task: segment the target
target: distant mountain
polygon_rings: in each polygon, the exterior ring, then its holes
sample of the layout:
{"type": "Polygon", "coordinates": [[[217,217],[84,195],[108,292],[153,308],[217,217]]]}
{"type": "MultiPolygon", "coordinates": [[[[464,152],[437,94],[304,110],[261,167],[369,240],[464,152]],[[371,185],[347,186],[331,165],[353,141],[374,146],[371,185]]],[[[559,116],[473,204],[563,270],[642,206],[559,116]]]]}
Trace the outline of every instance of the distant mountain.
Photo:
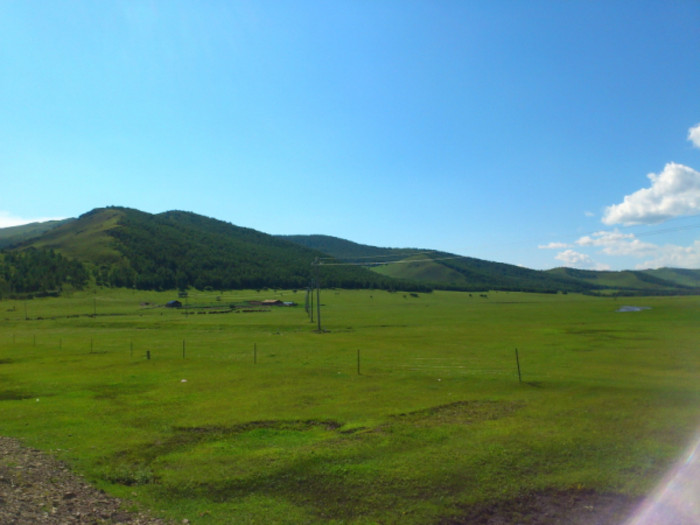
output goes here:
{"type": "Polygon", "coordinates": [[[277,235],[278,238],[290,241],[323,253],[329,256],[346,261],[352,260],[356,262],[369,261],[375,258],[391,258],[398,259],[403,257],[407,257],[426,252],[426,250],[421,250],[414,248],[382,248],[363,244],[359,244],[348,240],[326,235],[277,235]]]}
{"type": "Polygon", "coordinates": [[[597,285],[564,275],[550,274],[513,265],[482,260],[439,251],[411,248],[400,249],[392,248],[380,248],[359,244],[330,236],[318,235],[292,235],[284,238],[325,253],[338,259],[354,263],[371,265],[372,270],[376,273],[394,278],[419,282],[435,288],[473,291],[500,290],[543,292],[571,291],[588,292],[596,289],[597,285]]]}
{"type": "Polygon", "coordinates": [[[669,283],[672,283],[676,286],[686,287],[695,289],[700,288],[700,270],[672,268],[660,268],[662,269],[646,270],[643,273],[662,280],[669,283]]]}
{"type": "Polygon", "coordinates": [[[539,292],[570,292],[616,294],[700,294],[700,270],[668,269],[611,272],[579,270],[568,268],[560,268],[544,271],[533,270],[517,266],[441,252],[411,248],[407,249],[381,248],[363,245],[330,236],[320,235],[295,235],[283,237],[341,260],[370,263],[374,272],[391,277],[415,281],[440,289],[471,290],[513,290],[539,292]]]}
{"type": "Polygon", "coordinates": [[[275,236],[189,212],[175,211],[153,214],[127,208],[111,207],[95,209],[75,219],[0,230],[0,237],[7,247],[0,254],[0,294],[48,292],[67,286],[80,287],[90,281],[106,286],[146,289],[181,289],[192,287],[200,289],[283,288],[306,288],[318,270],[323,287],[426,291],[437,289],[474,291],[503,290],[550,293],[571,292],[606,294],[700,294],[700,270],[661,269],[644,271],[600,272],[563,268],[541,271],[442,252],[413,248],[379,248],[324,235],[275,236]]]}
{"type": "Polygon", "coordinates": [[[573,278],[580,282],[584,282],[602,290],[613,290],[618,294],[700,294],[700,270],[678,269],[666,268],[650,270],[600,271],[581,270],[569,268],[558,268],[546,271],[547,273],[561,277],[573,278]]]}
{"type": "Polygon", "coordinates": [[[0,250],[38,237],[56,227],[74,219],[67,219],[65,220],[57,220],[41,222],[37,222],[13,227],[0,228],[0,250]]]}
{"type": "MultiPolygon", "coordinates": [[[[324,254],[271,235],[192,213],[180,211],[151,214],[128,208],[111,207],[96,209],[50,230],[15,247],[13,251],[49,250],[85,264],[91,271],[97,283],[102,285],[146,289],[204,288],[229,289],[272,287],[285,288],[306,288],[312,279],[312,262],[324,254]]],[[[423,285],[401,281],[373,273],[363,267],[323,267],[320,277],[325,287],[404,289],[427,289],[423,285]]]]}

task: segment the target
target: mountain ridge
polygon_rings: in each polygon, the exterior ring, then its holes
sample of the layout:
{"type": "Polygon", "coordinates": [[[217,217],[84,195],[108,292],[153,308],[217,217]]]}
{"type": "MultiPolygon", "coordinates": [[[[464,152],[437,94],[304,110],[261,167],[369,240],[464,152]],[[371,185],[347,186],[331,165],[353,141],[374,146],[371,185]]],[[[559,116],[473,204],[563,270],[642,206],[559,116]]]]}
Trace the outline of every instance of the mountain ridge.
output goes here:
{"type": "MultiPolygon", "coordinates": [[[[174,210],[153,214],[130,208],[112,206],[94,209],[76,218],[49,224],[39,223],[24,229],[0,229],[0,239],[13,239],[15,243],[4,247],[0,260],[0,291],[12,289],[7,276],[13,272],[2,266],[12,253],[16,264],[20,253],[29,254],[31,250],[55,252],[54,260],[62,264],[61,257],[84,264],[97,285],[151,289],[203,288],[222,289],[271,287],[284,288],[306,288],[313,279],[312,263],[318,260],[323,287],[403,289],[424,291],[435,289],[475,291],[503,290],[552,293],[565,292],[616,294],[700,293],[700,271],[665,268],[656,270],[607,272],[561,268],[537,270],[438,251],[415,248],[385,248],[361,244],[328,235],[272,235],[187,211],[174,210]]],[[[34,260],[47,261],[52,258],[33,255],[34,260]]]]}
{"type": "Polygon", "coordinates": [[[642,293],[657,294],[700,293],[700,270],[669,268],[649,270],[634,270],[612,271],[583,270],[561,267],[548,270],[535,270],[513,265],[431,250],[411,248],[381,248],[364,245],[325,235],[291,235],[285,237],[314,248],[338,259],[354,259],[364,252],[375,257],[398,257],[390,264],[378,259],[373,267],[374,271],[385,275],[414,280],[442,289],[475,290],[496,289],[530,291],[557,291],[630,295],[642,293]]]}
{"type": "Polygon", "coordinates": [[[0,250],[18,243],[23,242],[29,239],[37,237],[63,223],[75,219],[66,219],[62,220],[53,220],[36,222],[15,226],[0,228],[0,250]]]}
{"type": "MultiPolygon", "coordinates": [[[[230,289],[272,287],[277,288],[306,288],[312,281],[312,262],[324,254],[255,230],[189,212],[175,210],[156,214],[120,207],[95,208],[70,222],[59,225],[37,237],[30,237],[10,248],[8,253],[29,253],[33,250],[46,250],[80,262],[88,267],[96,285],[160,290],[193,288],[230,289]]],[[[335,267],[323,270],[324,285],[334,287],[426,290],[426,286],[379,275],[361,267],[335,267]]],[[[5,291],[20,291],[5,279],[5,291]]]]}

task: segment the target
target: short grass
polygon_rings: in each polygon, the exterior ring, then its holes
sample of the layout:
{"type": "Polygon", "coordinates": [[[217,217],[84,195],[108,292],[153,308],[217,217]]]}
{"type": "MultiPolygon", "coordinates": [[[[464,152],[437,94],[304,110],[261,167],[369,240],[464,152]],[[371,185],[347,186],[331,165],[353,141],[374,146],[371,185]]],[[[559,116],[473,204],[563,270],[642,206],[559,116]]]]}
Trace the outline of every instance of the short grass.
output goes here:
{"type": "MultiPolygon", "coordinates": [[[[326,333],[316,333],[302,307],[272,308],[264,312],[207,313],[227,308],[197,309],[193,315],[159,306],[176,296],[153,292],[98,290],[56,299],[0,302],[0,433],[20,437],[30,445],[53,451],[99,486],[171,518],[199,523],[431,523],[459,514],[465,505],[506,500],[535,490],[572,489],[639,495],[649,491],[691,438],[700,419],[700,356],[697,345],[699,297],[639,298],[624,300],[651,309],[618,314],[621,300],[573,295],[435,293],[411,294],[364,291],[323,290],[322,322],[326,333]],[[522,381],[518,380],[514,349],[518,349],[522,381]]],[[[280,298],[304,304],[303,292],[239,291],[189,295],[188,305],[228,306],[250,299],[280,298]]]]}
{"type": "Polygon", "coordinates": [[[107,265],[120,261],[122,256],[116,248],[112,237],[108,234],[109,230],[117,227],[123,214],[122,210],[110,208],[106,208],[92,213],[81,221],[79,227],[74,221],[69,221],[49,232],[31,244],[38,248],[50,248],[55,249],[70,258],[107,265]]]}
{"type": "Polygon", "coordinates": [[[416,280],[421,282],[436,283],[442,283],[454,286],[461,286],[465,287],[469,285],[468,279],[463,275],[439,262],[431,261],[426,261],[425,254],[411,256],[405,259],[399,264],[391,264],[381,265],[371,268],[377,273],[397,279],[416,280]]]}

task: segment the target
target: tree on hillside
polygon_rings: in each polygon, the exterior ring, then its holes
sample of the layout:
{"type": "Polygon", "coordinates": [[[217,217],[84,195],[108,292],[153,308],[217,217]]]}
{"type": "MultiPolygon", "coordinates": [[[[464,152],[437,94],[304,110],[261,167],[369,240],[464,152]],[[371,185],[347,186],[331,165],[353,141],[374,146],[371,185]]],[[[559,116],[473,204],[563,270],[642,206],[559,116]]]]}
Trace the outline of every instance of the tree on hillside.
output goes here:
{"type": "Polygon", "coordinates": [[[68,259],[53,250],[30,248],[22,251],[7,252],[0,254],[0,292],[4,295],[19,293],[40,293],[60,291],[66,284],[79,289],[87,285],[89,273],[83,264],[77,261],[68,259]]]}

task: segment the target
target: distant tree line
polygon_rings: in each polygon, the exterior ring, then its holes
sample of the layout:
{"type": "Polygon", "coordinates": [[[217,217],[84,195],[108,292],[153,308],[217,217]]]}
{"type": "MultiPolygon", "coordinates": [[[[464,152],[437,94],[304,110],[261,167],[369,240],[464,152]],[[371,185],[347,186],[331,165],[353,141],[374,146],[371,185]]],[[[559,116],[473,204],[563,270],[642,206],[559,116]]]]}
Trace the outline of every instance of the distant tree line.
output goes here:
{"type": "MultiPolygon", "coordinates": [[[[30,248],[26,250],[0,253],[0,298],[31,294],[40,295],[59,293],[67,286],[82,290],[92,279],[99,286],[132,288],[154,290],[185,289],[192,287],[199,289],[251,289],[271,287],[293,289],[305,288],[311,284],[311,267],[307,259],[301,260],[296,267],[280,267],[276,264],[253,265],[244,260],[233,266],[230,261],[218,259],[215,253],[208,257],[197,256],[195,261],[181,258],[166,263],[161,256],[142,254],[132,262],[126,258],[111,266],[91,267],[78,261],[66,258],[54,250],[30,248]]],[[[355,267],[320,267],[320,278],[323,288],[352,288],[418,291],[426,292],[432,290],[428,286],[384,278],[355,267]]]]}
{"type": "Polygon", "coordinates": [[[69,259],[50,249],[42,249],[30,248],[25,250],[0,253],[0,296],[11,296],[17,294],[57,292],[69,285],[77,289],[83,288],[89,281],[90,273],[82,263],[69,259]]]}
{"type": "MultiPolygon", "coordinates": [[[[561,291],[587,293],[596,287],[591,284],[570,279],[556,277],[543,272],[501,263],[491,262],[472,258],[464,257],[456,259],[440,261],[444,266],[462,275],[469,284],[456,286],[452,289],[468,291],[489,290],[495,290],[546,293],[555,293],[561,291]]],[[[450,286],[439,286],[443,288],[450,288],[450,286]]]]}

